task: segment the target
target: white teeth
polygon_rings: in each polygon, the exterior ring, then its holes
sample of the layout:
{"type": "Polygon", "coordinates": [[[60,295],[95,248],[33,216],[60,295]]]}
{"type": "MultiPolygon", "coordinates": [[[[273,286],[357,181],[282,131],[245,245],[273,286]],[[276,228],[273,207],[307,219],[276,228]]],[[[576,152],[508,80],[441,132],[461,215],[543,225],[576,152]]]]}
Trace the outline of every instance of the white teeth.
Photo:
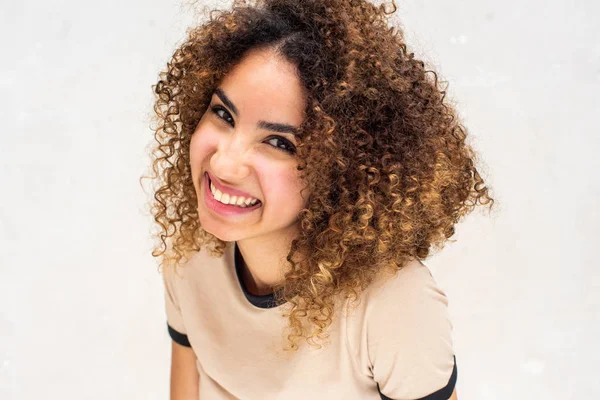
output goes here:
{"type": "Polygon", "coordinates": [[[216,200],[224,204],[235,205],[244,208],[248,206],[254,205],[259,199],[246,198],[242,196],[231,196],[227,193],[223,193],[215,187],[211,181],[210,188],[213,195],[216,200]]]}

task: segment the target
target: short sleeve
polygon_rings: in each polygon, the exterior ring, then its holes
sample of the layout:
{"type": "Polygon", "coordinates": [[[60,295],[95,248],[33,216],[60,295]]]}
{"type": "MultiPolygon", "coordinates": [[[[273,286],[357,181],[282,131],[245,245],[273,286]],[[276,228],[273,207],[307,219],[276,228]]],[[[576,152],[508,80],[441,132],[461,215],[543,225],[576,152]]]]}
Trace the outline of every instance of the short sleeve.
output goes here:
{"type": "Polygon", "coordinates": [[[181,276],[177,274],[174,268],[164,268],[163,273],[165,308],[168,332],[171,338],[176,342],[185,346],[191,347],[187,335],[177,294],[178,294],[177,286],[181,281],[181,276]]]}
{"type": "Polygon", "coordinates": [[[368,309],[367,320],[367,347],[372,368],[373,378],[377,383],[382,399],[407,400],[447,400],[453,392],[457,377],[456,361],[453,348],[452,331],[453,327],[449,317],[447,308],[448,302],[446,295],[437,285],[428,268],[419,262],[410,262],[398,274],[380,288],[368,309]]]}

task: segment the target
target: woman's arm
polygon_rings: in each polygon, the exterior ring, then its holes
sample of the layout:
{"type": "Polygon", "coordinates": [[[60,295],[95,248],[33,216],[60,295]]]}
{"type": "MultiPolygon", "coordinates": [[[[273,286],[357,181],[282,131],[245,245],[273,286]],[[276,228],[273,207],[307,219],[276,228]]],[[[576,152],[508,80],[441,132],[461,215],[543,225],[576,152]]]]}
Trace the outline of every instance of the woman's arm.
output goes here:
{"type": "Polygon", "coordinates": [[[458,400],[457,395],[457,393],[456,388],[455,388],[451,396],[448,400],[458,400]]]}
{"type": "Polygon", "coordinates": [[[170,400],[199,400],[199,375],[196,364],[196,357],[192,347],[183,346],[172,340],[171,372],[170,370],[170,400]]]}

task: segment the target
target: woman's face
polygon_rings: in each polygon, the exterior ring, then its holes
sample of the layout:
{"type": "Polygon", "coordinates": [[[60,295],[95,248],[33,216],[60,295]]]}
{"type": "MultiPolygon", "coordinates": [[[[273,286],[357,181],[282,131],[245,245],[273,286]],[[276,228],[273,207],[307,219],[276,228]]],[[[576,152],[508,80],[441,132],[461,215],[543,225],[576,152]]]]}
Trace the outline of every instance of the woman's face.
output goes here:
{"type": "Polygon", "coordinates": [[[304,89],[295,74],[294,66],[270,51],[252,51],[238,65],[227,74],[213,94],[210,104],[193,134],[190,145],[190,159],[192,176],[198,200],[198,212],[200,223],[204,230],[227,242],[254,237],[275,238],[296,232],[298,212],[306,206],[306,199],[299,195],[303,185],[299,178],[295,153],[296,140],[293,132],[303,121],[306,101],[304,89]],[[235,199],[239,205],[241,192],[246,193],[245,202],[259,201],[246,207],[219,202],[210,189],[213,185],[223,193],[220,200],[232,199],[232,195],[238,195],[235,199]],[[207,184],[209,178],[212,185],[207,184]]]}

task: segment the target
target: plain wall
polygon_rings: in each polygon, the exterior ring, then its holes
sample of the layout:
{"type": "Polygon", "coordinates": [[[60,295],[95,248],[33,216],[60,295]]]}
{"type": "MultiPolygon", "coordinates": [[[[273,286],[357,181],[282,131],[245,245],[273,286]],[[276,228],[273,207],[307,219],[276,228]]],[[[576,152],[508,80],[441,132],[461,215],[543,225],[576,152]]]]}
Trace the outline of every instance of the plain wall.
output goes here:
{"type": "MultiPolygon", "coordinates": [[[[0,399],[167,399],[171,342],[166,329],[161,278],[152,255],[151,223],[146,204],[148,197],[137,182],[148,166],[147,144],[151,143],[152,85],[195,18],[193,9],[177,1],[136,0],[1,2],[0,11],[0,263],[0,399]]],[[[448,297],[458,366],[459,400],[552,399],[600,398],[597,364],[600,360],[600,275],[598,271],[600,169],[598,116],[600,112],[600,3],[589,1],[450,1],[399,2],[398,16],[410,48],[449,83],[448,98],[455,103],[470,134],[470,144],[480,153],[480,169],[498,205],[492,216],[480,209],[458,224],[454,241],[425,262],[448,297]]]]}

